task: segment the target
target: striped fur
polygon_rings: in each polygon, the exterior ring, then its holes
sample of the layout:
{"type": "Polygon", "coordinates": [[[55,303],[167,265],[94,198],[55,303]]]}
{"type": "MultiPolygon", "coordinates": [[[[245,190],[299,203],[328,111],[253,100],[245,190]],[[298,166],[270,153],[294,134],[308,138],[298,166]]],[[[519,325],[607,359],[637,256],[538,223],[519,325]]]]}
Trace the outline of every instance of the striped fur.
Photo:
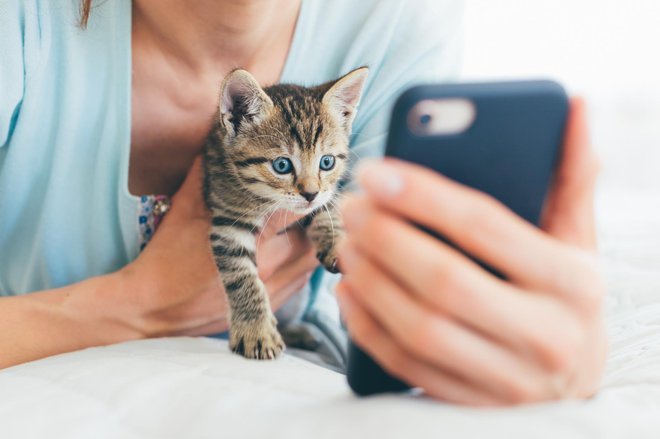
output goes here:
{"type": "Polygon", "coordinates": [[[287,210],[306,217],[300,222],[307,226],[308,235],[316,247],[319,260],[329,270],[337,272],[336,247],[343,234],[340,217],[336,209],[337,188],[347,169],[349,139],[354,116],[368,69],[362,68],[354,71],[336,81],[312,88],[290,85],[278,85],[262,89],[250,74],[243,70],[235,70],[223,81],[219,110],[204,150],[204,198],[212,214],[210,237],[211,248],[228,297],[231,327],[230,346],[232,350],[249,358],[274,359],[284,348],[264,285],[258,276],[256,261],[256,236],[268,217],[276,210],[287,210]],[[277,174],[272,161],[282,157],[290,159],[293,166],[292,173],[277,174]],[[327,155],[334,157],[334,168],[327,170],[320,169],[320,158],[327,155]]]}

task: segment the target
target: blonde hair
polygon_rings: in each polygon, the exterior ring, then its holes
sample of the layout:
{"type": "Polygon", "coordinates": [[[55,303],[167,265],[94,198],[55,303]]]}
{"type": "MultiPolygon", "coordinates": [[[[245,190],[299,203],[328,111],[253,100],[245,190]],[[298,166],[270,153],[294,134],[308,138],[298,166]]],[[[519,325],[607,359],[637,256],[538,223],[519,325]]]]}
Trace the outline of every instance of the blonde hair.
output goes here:
{"type": "Polygon", "coordinates": [[[91,8],[92,0],[81,0],[80,7],[80,25],[83,29],[87,27],[88,22],[91,8]]]}

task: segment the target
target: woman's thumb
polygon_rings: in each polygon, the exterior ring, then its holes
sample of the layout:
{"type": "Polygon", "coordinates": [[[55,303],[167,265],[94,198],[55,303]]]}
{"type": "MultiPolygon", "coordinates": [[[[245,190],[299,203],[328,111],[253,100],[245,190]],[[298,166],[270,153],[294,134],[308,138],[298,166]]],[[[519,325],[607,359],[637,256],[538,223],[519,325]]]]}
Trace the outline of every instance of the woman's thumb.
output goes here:
{"type": "Polygon", "coordinates": [[[207,218],[208,214],[202,194],[202,158],[198,156],[192,164],[182,185],[172,199],[172,208],[170,214],[181,215],[193,217],[207,218]]]}

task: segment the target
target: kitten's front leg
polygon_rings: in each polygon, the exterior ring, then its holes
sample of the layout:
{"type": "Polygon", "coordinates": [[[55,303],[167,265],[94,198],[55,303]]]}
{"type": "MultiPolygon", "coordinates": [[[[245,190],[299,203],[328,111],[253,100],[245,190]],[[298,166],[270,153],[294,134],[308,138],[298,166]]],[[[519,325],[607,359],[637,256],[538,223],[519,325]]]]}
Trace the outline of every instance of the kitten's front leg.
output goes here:
{"type": "Polygon", "coordinates": [[[252,225],[224,216],[219,212],[214,211],[210,237],[213,254],[227,294],[230,310],[230,338],[229,343],[231,350],[248,358],[261,359],[274,359],[283,351],[284,344],[277,328],[277,321],[271,309],[266,288],[258,276],[255,253],[256,247],[256,238],[252,231],[252,225]]]}
{"type": "Polygon", "coordinates": [[[339,213],[336,207],[330,203],[315,213],[308,227],[308,236],[314,244],[317,251],[317,258],[326,269],[334,274],[340,272],[337,257],[337,250],[339,243],[343,240],[344,236],[343,224],[339,213]]]}

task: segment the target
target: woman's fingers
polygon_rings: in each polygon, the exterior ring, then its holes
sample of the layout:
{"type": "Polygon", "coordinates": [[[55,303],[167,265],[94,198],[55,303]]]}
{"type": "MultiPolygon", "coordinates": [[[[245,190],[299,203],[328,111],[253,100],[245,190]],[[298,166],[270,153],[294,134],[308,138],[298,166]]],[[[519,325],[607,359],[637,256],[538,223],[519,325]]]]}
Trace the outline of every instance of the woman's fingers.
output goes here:
{"type": "MultiPolygon", "coordinates": [[[[436,231],[476,258],[500,271],[511,281],[523,287],[560,294],[567,300],[574,300],[576,277],[584,272],[585,268],[596,269],[595,261],[577,252],[568,249],[516,215],[496,200],[478,191],[459,184],[423,167],[390,159],[380,162],[371,161],[362,165],[358,172],[358,179],[370,199],[384,208],[411,221],[436,231]]],[[[348,209],[342,209],[344,216],[348,217],[352,212],[348,209]]]]}
{"type": "Polygon", "coordinates": [[[374,320],[360,303],[353,298],[354,294],[348,284],[341,282],[337,288],[337,294],[344,318],[355,342],[366,352],[370,355],[391,374],[415,387],[421,387],[431,396],[452,403],[476,406],[494,406],[503,404],[497,398],[448,373],[418,361],[398,345],[390,335],[374,320]]]}
{"type": "Polygon", "coordinates": [[[344,318],[355,342],[378,362],[391,374],[415,387],[421,387],[431,396],[452,403],[476,406],[492,406],[501,405],[502,401],[488,393],[446,372],[418,360],[408,352],[401,348],[385,330],[374,320],[360,303],[353,299],[350,286],[341,282],[337,288],[337,294],[344,318]]]}
{"type": "Polygon", "coordinates": [[[173,209],[169,212],[168,217],[175,216],[188,219],[198,219],[209,220],[209,214],[204,202],[202,191],[202,161],[200,157],[197,157],[190,168],[186,177],[182,185],[172,199],[173,209]]]}
{"type": "Polygon", "coordinates": [[[366,227],[353,224],[352,216],[344,219],[350,237],[340,252],[345,274],[359,284],[364,294],[379,294],[371,283],[384,276],[391,277],[416,299],[430,308],[449,314],[451,318],[511,347],[532,356],[550,370],[565,367],[572,351],[580,344],[578,318],[567,312],[567,305],[543,296],[526,293],[490,274],[448,245],[431,238],[427,234],[363,200],[353,199],[346,204],[358,203],[366,227]],[[376,272],[370,260],[379,267],[376,272]]]}
{"type": "Polygon", "coordinates": [[[284,265],[299,258],[302,255],[308,253],[313,246],[302,229],[296,226],[286,229],[284,234],[271,236],[269,239],[261,239],[257,238],[259,244],[257,248],[257,264],[260,278],[267,281],[278,270],[284,265]]]}
{"type": "Polygon", "coordinates": [[[296,227],[295,223],[303,217],[302,215],[297,215],[283,210],[279,210],[268,216],[264,225],[259,233],[258,240],[267,240],[276,235],[283,234],[287,229],[296,227]]]}
{"type": "Polygon", "coordinates": [[[262,280],[267,281],[284,266],[296,261],[311,251],[312,245],[302,228],[298,226],[296,222],[300,217],[281,211],[277,211],[268,220],[263,230],[257,237],[257,264],[260,276],[262,280]]]}
{"type": "Polygon", "coordinates": [[[512,402],[536,398],[549,392],[544,377],[545,373],[540,367],[532,367],[532,363],[491,339],[469,329],[442,312],[435,310],[416,300],[363,255],[356,255],[362,262],[362,276],[354,276],[350,272],[344,276],[344,281],[354,293],[352,297],[386,330],[401,347],[417,359],[437,368],[447,371],[512,402]]]}
{"type": "Polygon", "coordinates": [[[264,283],[271,299],[271,305],[275,310],[293,295],[302,289],[309,279],[313,271],[319,264],[315,256],[315,251],[311,248],[305,253],[300,253],[297,257],[281,266],[278,269],[270,278],[264,281],[264,283]]]}
{"type": "Polygon", "coordinates": [[[572,100],[571,107],[560,164],[556,172],[553,188],[549,195],[542,222],[542,228],[551,235],[567,243],[575,245],[585,250],[594,251],[596,247],[596,239],[594,205],[594,197],[596,182],[600,167],[597,157],[591,146],[587,123],[586,105],[582,99],[577,98],[572,100]]]}
{"type": "Polygon", "coordinates": [[[307,272],[282,288],[269,295],[270,304],[272,309],[275,311],[281,307],[293,296],[301,291],[309,283],[311,276],[311,272],[307,272]]]}

